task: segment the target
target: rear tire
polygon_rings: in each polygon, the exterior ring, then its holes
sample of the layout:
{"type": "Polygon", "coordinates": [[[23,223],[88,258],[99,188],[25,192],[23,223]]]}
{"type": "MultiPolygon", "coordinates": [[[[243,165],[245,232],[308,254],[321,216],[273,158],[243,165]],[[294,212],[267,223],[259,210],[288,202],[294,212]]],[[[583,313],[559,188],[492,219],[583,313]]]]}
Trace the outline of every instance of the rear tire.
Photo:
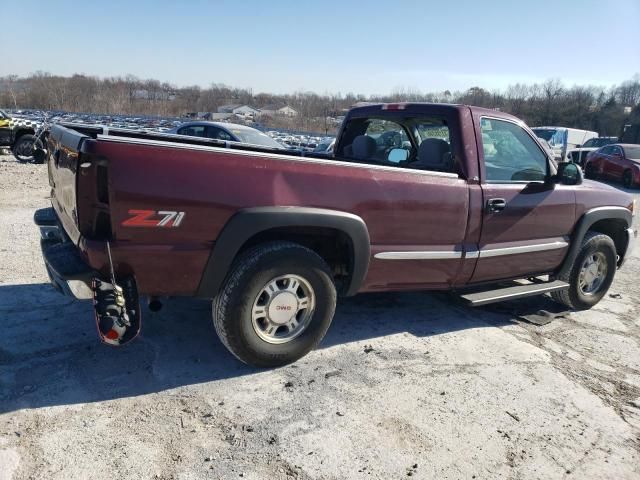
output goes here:
{"type": "Polygon", "coordinates": [[[220,339],[227,349],[242,362],[258,367],[276,367],[296,361],[317,346],[324,336],[333,319],[336,303],[336,290],[329,267],[323,259],[313,251],[301,245],[289,242],[270,242],[249,249],[235,260],[221,290],[213,300],[212,309],[214,327],[220,339]]]}
{"type": "Polygon", "coordinates": [[[628,189],[632,189],[634,187],[633,176],[632,172],[630,170],[626,170],[623,175],[622,182],[624,187],[628,189]]]}
{"type": "Polygon", "coordinates": [[[585,178],[595,180],[599,177],[598,176],[597,172],[593,164],[589,163],[585,166],[585,178]]]}
{"type": "Polygon", "coordinates": [[[557,279],[569,283],[569,289],[550,293],[552,298],[558,302],[570,308],[577,310],[584,310],[589,309],[598,303],[609,289],[614,278],[616,269],[617,255],[613,240],[607,235],[591,231],[586,234],[579,252],[569,270],[560,274],[557,279]]]}

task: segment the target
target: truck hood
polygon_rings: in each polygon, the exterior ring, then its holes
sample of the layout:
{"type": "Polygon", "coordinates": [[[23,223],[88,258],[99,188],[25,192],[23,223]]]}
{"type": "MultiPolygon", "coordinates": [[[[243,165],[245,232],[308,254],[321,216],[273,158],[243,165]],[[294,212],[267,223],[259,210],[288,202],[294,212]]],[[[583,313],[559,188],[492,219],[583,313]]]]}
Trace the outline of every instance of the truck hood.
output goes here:
{"type": "Polygon", "coordinates": [[[599,207],[613,206],[629,208],[634,198],[629,194],[609,185],[600,182],[589,180],[584,180],[582,184],[575,190],[576,194],[576,213],[578,218],[588,210],[599,207]]]}

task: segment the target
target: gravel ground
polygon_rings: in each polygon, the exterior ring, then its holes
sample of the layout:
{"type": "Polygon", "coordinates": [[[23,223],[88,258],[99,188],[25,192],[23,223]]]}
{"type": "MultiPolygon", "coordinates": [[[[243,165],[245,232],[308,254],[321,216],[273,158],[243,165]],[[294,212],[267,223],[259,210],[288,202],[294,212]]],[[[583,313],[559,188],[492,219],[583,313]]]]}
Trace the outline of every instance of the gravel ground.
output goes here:
{"type": "Polygon", "coordinates": [[[63,297],[49,287],[39,252],[38,232],[31,220],[34,208],[48,206],[46,166],[16,164],[10,156],[0,156],[0,397],[0,480],[42,478],[274,479],[525,478],[640,478],[640,323],[638,306],[640,262],[638,252],[618,274],[609,296],[591,311],[569,314],[541,327],[518,319],[518,315],[548,304],[544,299],[476,310],[461,307],[445,295],[416,293],[363,295],[340,302],[334,323],[321,347],[293,366],[267,371],[241,366],[215,338],[209,303],[187,299],[171,299],[160,313],[145,313],[143,336],[127,347],[118,350],[98,344],[90,304],[63,297]]]}

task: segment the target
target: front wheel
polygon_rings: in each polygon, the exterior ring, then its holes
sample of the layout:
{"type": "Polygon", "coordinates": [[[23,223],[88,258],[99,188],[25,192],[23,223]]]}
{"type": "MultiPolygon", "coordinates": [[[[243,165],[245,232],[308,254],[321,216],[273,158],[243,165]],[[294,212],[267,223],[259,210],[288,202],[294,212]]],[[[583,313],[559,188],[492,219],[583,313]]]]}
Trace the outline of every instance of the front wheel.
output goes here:
{"type": "Polygon", "coordinates": [[[634,187],[633,175],[631,171],[628,170],[624,172],[622,180],[623,186],[628,189],[630,189],[634,187]]]}
{"type": "Polygon", "coordinates": [[[584,310],[589,309],[599,302],[611,286],[615,274],[617,263],[617,255],[614,242],[609,236],[596,232],[587,232],[579,252],[575,259],[571,268],[559,275],[557,279],[569,283],[569,289],[560,291],[550,293],[556,301],[576,310],[584,310]]]}
{"type": "Polygon", "coordinates": [[[34,160],[34,152],[36,147],[42,148],[41,142],[36,139],[35,135],[28,134],[24,134],[16,141],[12,149],[14,156],[19,162],[24,163],[30,162],[34,160]]]}
{"type": "Polygon", "coordinates": [[[315,347],[324,336],[333,318],[336,302],[336,290],[329,267],[323,259],[313,251],[301,245],[289,242],[271,242],[254,247],[242,254],[234,263],[222,289],[213,301],[213,322],[218,336],[229,351],[244,363],[259,367],[276,367],[296,361],[315,347]]]}

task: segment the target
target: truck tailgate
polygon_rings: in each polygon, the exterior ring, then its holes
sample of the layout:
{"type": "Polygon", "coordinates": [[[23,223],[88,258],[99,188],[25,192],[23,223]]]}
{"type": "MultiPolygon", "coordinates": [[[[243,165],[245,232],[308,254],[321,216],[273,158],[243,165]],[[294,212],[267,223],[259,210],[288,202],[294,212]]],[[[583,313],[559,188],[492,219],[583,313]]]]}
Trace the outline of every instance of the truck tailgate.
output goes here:
{"type": "Polygon", "coordinates": [[[55,124],[51,129],[48,141],[48,165],[49,183],[52,188],[51,195],[52,204],[66,232],[74,243],[78,242],[80,235],[78,228],[77,193],[77,175],[81,155],[80,150],[82,143],[90,137],[55,124]]]}

